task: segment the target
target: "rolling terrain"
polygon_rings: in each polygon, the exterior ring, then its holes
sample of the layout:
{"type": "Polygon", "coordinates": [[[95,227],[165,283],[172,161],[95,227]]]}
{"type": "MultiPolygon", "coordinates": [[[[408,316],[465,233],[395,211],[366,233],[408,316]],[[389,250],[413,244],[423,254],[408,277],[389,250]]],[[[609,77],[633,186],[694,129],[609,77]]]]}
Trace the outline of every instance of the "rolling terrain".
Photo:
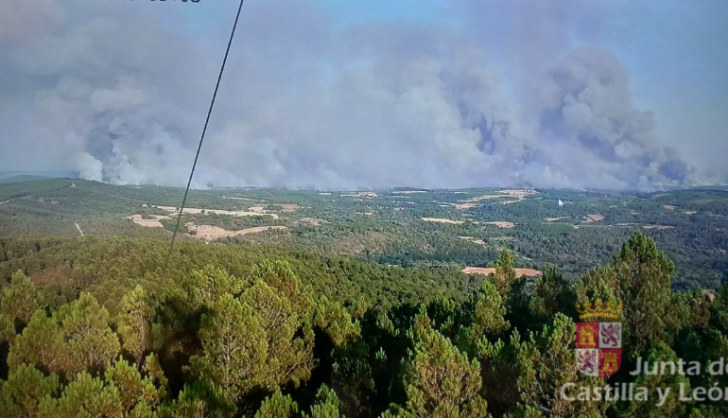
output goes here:
{"type": "MultiPolygon", "coordinates": [[[[551,263],[568,277],[577,277],[597,264],[608,261],[630,235],[637,229],[652,238],[676,265],[672,288],[717,288],[728,265],[728,191],[719,189],[695,189],[648,193],[599,191],[470,189],[464,190],[424,190],[404,189],[339,192],[251,189],[191,190],[180,227],[180,240],[235,245],[272,245],[405,267],[424,265],[455,265],[459,268],[491,268],[502,248],[514,252],[516,267],[542,271],[551,263]]],[[[152,186],[119,186],[74,179],[35,179],[24,177],[4,179],[0,187],[0,237],[56,237],[113,236],[170,239],[175,224],[183,189],[152,186]]]]}

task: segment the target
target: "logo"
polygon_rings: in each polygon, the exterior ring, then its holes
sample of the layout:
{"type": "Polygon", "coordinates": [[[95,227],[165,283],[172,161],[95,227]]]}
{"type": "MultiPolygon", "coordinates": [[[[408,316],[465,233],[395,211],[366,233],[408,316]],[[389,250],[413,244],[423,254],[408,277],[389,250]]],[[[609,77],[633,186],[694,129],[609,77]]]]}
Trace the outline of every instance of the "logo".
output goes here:
{"type": "Polygon", "coordinates": [[[600,299],[593,304],[587,300],[581,305],[577,304],[577,310],[582,320],[588,320],[592,322],[576,322],[576,364],[579,371],[585,375],[595,377],[611,376],[617,372],[621,365],[622,355],[621,351],[622,345],[622,324],[618,322],[606,322],[619,319],[619,314],[623,305],[610,302],[603,304],[600,299]]]}

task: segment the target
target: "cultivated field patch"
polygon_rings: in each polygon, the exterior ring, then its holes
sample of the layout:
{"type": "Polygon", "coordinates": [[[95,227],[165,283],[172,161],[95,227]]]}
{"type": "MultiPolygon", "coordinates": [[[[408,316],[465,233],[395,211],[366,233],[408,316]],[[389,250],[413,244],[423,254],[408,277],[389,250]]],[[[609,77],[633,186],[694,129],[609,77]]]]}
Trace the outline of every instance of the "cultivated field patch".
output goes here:
{"type": "MultiPolygon", "coordinates": [[[[278,214],[267,213],[262,210],[260,211],[237,211],[214,209],[188,208],[184,208],[183,214],[212,214],[232,216],[242,217],[255,216],[269,216],[274,219],[278,219],[278,214]]],[[[153,206],[173,214],[178,214],[179,208],[168,206],[153,206]]]]}
{"type": "Polygon", "coordinates": [[[138,225],[145,227],[154,227],[163,228],[164,226],[160,221],[164,219],[172,219],[168,216],[152,215],[152,219],[143,219],[141,214],[135,214],[124,218],[131,220],[138,225]]]}
{"type": "MultiPolygon", "coordinates": [[[[466,268],[462,270],[463,273],[468,274],[488,275],[497,273],[495,268],[493,268],[466,267],[466,268]]],[[[515,270],[517,277],[527,276],[530,277],[538,276],[543,274],[542,272],[534,269],[527,269],[517,268],[513,270],[515,270]]]]}
{"type": "Polygon", "coordinates": [[[454,224],[459,225],[464,224],[464,221],[458,220],[453,220],[442,218],[435,218],[423,217],[422,220],[426,222],[439,223],[450,224],[454,224]]]}
{"type": "Polygon", "coordinates": [[[596,222],[597,222],[601,221],[605,219],[605,216],[601,214],[591,214],[587,216],[587,223],[596,222]]]}
{"type": "Polygon", "coordinates": [[[284,230],[288,228],[285,226],[263,226],[247,228],[242,230],[234,231],[229,231],[219,227],[210,225],[197,225],[191,222],[187,222],[185,225],[190,233],[195,233],[191,235],[207,242],[213,241],[217,239],[236,236],[242,236],[250,234],[260,233],[269,230],[284,230]]]}
{"type": "Polygon", "coordinates": [[[646,229],[654,229],[661,230],[674,229],[674,227],[673,226],[663,225],[644,225],[643,228],[646,229]]]}
{"type": "Polygon", "coordinates": [[[498,226],[500,228],[505,228],[510,229],[515,228],[516,224],[506,221],[494,221],[490,222],[484,222],[485,224],[498,226]]]}

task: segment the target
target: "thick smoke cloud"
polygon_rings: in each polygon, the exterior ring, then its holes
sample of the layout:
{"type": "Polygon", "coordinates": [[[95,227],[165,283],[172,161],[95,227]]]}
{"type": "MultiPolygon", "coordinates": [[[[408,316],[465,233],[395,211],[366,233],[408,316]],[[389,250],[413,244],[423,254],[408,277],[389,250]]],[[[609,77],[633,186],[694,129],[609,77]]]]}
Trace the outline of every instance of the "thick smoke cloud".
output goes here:
{"type": "MultiPolygon", "coordinates": [[[[325,12],[312,1],[286,0],[246,4],[193,186],[257,186],[346,189],[410,185],[424,187],[510,186],[648,188],[704,182],[697,170],[681,158],[677,151],[662,146],[655,134],[655,116],[631,104],[628,73],[613,54],[591,45],[572,45],[570,28],[588,41],[604,13],[590,2],[557,1],[539,2],[541,11],[524,17],[532,25],[492,28],[508,42],[508,53],[483,37],[476,22],[457,28],[374,23],[338,30],[325,12]],[[534,36],[535,46],[524,42],[534,36]]],[[[10,169],[37,168],[75,168],[84,178],[120,184],[185,185],[222,53],[167,27],[165,19],[127,2],[86,3],[80,0],[44,0],[16,8],[0,5],[0,122],[4,127],[0,143],[7,151],[0,161],[10,169]]],[[[512,2],[455,2],[465,15],[478,16],[497,11],[505,16],[503,26],[525,9],[512,2]]]]}

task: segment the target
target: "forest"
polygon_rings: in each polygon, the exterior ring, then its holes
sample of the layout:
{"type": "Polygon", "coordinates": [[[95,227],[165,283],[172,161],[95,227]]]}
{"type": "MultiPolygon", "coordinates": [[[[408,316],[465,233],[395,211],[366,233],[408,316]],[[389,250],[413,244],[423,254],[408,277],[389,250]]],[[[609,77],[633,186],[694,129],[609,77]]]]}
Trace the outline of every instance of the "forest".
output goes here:
{"type": "Polygon", "coordinates": [[[575,401],[561,397],[560,390],[567,382],[590,389],[632,383],[656,400],[660,393],[713,387],[728,388],[728,374],[630,374],[638,362],[698,362],[705,365],[728,356],[728,271],[717,290],[672,291],[675,266],[652,238],[636,230],[615,250],[610,259],[572,280],[554,266],[546,266],[541,276],[516,278],[514,253],[505,248],[497,256],[494,275],[469,277],[449,263],[422,264],[405,268],[285,247],[181,241],[171,251],[167,240],[150,237],[0,238],[0,331],[1,349],[0,417],[370,417],[374,418],[417,417],[722,417],[728,415],[728,402],[671,397],[661,404],[608,398],[575,401]],[[618,319],[622,326],[622,365],[617,373],[608,377],[587,377],[577,370],[574,351],[580,303],[597,300],[619,306],[618,319]]]}
{"type": "MultiPolygon", "coordinates": [[[[570,280],[575,280],[598,264],[606,263],[636,228],[653,239],[676,265],[672,285],[675,290],[706,288],[716,290],[728,265],[728,190],[717,188],[670,190],[653,193],[543,189],[524,191],[491,189],[435,190],[400,189],[371,191],[367,193],[335,191],[248,189],[191,190],[187,204],[188,208],[248,211],[255,208],[261,212],[259,216],[230,216],[206,213],[183,214],[178,239],[197,241],[184,225],[189,222],[235,231],[253,227],[284,226],[288,229],[218,238],[219,242],[235,245],[284,247],[326,256],[339,256],[403,267],[445,265],[493,267],[503,249],[511,250],[517,267],[533,268],[542,271],[549,265],[555,265],[570,280]],[[513,228],[502,228],[490,222],[512,222],[513,228]],[[456,223],[424,222],[423,218],[448,220],[456,223]]],[[[155,206],[175,207],[180,204],[185,189],[153,186],[119,186],[75,179],[54,179],[38,180],[23,177],[0,182],[0,237],[79,237],[78,225],[86,236],[170,239],[177,222],[172,214],[155,206]],[[168,216],[159,228],[142,227],[126,218],[135,214],[145,217],[168,216]]]]}

